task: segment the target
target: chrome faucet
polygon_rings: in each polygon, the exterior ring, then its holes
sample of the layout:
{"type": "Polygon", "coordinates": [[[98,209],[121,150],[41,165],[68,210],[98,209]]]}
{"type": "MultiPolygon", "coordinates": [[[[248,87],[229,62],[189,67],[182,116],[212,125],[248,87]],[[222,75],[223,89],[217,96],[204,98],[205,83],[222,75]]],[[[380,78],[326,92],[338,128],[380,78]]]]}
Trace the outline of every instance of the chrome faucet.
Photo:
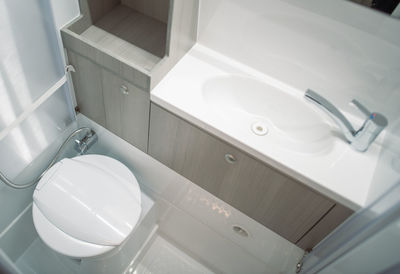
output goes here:
{"type": "Polygon", "coordinates": [[[367,116],[367,118],[364,122],[360,129],[354,130],[351,124],[347,119],[336,107],[323,97],[317,93],[309,89],[305,93],[305,98],[309,100],[314,103],[326,112],[337,123],[345,137],[352,147],[357,150],[363,152],[367,150],[370,145],[376,138],[383,129],[387,126],[388,122],[386,118],[382,114],[378,113],[372,113],[357,100],[353,99],[352,102],[359,110],[367,116]]]}

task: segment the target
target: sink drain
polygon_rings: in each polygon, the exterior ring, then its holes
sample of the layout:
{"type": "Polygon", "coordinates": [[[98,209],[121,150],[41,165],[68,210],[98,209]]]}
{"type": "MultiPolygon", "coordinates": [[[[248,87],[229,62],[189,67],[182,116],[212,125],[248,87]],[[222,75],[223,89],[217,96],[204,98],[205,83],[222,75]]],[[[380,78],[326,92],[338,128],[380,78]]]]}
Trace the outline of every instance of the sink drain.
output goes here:
{"type": "Polygon", "coordinates": [[[262,136],[267,134],[268,132],[268,128],[265,123],[261,122],[255,122],[251,127],[252,131],[257,135],[262,136]]]}

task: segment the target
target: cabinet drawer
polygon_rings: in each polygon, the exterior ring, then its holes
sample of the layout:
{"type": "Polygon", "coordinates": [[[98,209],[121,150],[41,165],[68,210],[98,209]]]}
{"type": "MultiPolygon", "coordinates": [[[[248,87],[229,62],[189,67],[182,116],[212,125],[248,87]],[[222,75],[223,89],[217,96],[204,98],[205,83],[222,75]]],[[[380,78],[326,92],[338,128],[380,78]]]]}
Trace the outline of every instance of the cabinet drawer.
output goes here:
{"type": "Polygon", "coordinates": [[[223,200],[262,224],[290,241],[295,243],[313,227],[336,203],[319,194],[300,183],[286,176],[228,144],[166,111],[155,104],[151,104],[149,147],[149,154],[158,160],[209,192],[223,200]]]}

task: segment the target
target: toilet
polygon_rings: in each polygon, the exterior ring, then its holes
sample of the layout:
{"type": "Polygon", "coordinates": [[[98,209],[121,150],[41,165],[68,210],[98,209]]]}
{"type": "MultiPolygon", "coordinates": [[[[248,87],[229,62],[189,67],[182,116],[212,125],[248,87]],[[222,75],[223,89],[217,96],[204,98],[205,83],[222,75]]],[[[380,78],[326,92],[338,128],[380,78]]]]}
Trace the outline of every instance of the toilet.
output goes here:
{"type": "Polygon", "coordinates": [[[68,159],[64,159],[55,164],[42,178],[37,185],[33,195],[33,204],[32,209],[34,225],[40,238],[52,249],[64,255],[75,258],[87,258],[101,255],[114,249],[123,244],[137,224],[141,214],[141,193],[139,185],[134,175],[125,165],[110,157],[99,155],[84,155],[68,159]]]}

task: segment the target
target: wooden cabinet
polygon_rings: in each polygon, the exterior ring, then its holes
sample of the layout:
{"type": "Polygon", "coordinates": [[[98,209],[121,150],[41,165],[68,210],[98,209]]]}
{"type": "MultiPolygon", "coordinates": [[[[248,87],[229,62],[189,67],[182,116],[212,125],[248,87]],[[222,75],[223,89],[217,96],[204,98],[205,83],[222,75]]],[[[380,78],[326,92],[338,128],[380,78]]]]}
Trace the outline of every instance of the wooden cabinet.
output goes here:
{"type": "Polygon", "coordinates": [[[147,150],[150,98],[149,92],[144,91],[131,83],[121,78],[91,61],[69,50],[68,53],[69,63],[75,67],[76,72],[72,73],[72,77],[78,106],[81,113],[103,126],[141,150],[146,152],[147,150]]]}
{"type": "Polygon", "coordinates": [[[353,214],[353,211],[342,205],[336,204],[315,226],[296,243],[297,245],[305,250],[309,250],[313,247],[323,239],[332,231],[346,219],[353,214]]]}
{"type": "Polygon", "coordinates": [[[71,74],[73,82],[77,103],[81,113],[82,113],[102,126],[106,126],[106,122],[101,77],[101,68],[93,62],[70,51],[68,51],[68,56],[69,64],[73,65],[76,71],[71,74]]]}
{"type": "Polygon", "coordinates": [[[112,73],[102,68],[103,93],[105,110],[106,116],[106,128],[127,141],[136,147],[146,152],[147,150],[149,116],[150,102],[149,93],[142,90],[112,73]]]}
{"type": "Polygon", "coordinates": [[[333,201],[312,190],[301,183],[290,178],[232,146],[166,111],[155,104],[151,104],[149,147],[149,154],[172,169],[184,176],[204,189],[228,203],[270,229],[292,242],[297,243],[336,205],[333,201]]]}

